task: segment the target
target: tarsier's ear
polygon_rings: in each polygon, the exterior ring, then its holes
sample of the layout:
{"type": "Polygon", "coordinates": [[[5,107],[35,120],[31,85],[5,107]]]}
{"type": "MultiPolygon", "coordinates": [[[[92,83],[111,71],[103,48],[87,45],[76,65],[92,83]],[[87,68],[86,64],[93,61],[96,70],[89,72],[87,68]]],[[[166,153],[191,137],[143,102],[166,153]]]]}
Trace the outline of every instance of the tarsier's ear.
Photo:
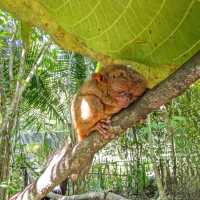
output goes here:
{"type": "Polygon", "coordinates": [[[104,75],[100,73],[96,72],[98,73],[93,73],[92,76],[92,80],[95,80],[99,82],[106,81],[106,79],[104,75]]]}

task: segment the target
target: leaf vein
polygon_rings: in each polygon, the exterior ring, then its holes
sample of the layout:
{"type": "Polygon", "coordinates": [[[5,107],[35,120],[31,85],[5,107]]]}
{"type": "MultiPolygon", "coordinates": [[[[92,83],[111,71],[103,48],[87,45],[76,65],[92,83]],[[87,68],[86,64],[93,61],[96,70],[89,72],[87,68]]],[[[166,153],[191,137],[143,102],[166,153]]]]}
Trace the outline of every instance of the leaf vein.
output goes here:
{"type": "Polygon", "coordinates": [[[87,19],[96,11],[97,7],[101,4],[102,0],[99,0],[96,4],[91,11],[92,12],[90,12],[84,17],[78,21],[76,22],[78,23],[76,23],[71,27],[74,28],[79,24],[86,20],[87,19]]]}
{"type": "Polygon", "coordinates": [[[182,53],[178,56],[174,58],[173,57],[173,61],[176,61],[184,55],[191,51],[193,50],[191,49],[194,49],[199,43],[200,45],[200,39],[194,43],[191,47],[182,53]]]}
{"type": "Polygon", "coordinates": [[[129,0],[129,1],[126,7],[124,9],[122,13],[121,11],[121,14],[114,20],[110,26],[109,26],[103,31],[99,34],[93,37],[87,39],[88,41],[99,38],[100,37],[107,32],[115,25],[116,25],[117,22],[122,18],[126,11],[129,7],[132,2],[132,0],[129,0]]]}
{"type": "Polygon", "coordinates": [[[152,56],[153,53],[161,46],[165,43],[178,31],[180,27],[183,23],[187,16],[188,16],[189,12],[191,9],[194,3],[194,0],[192,1],[191,2],[184,14],[182,19],[177,25],[174,29],[169,35],[167,38],[166,38],[161,42],[152,50],[150,54],[149,54],[144,57],[152,56]]]}
{"type": "Polygon", "coordinates": [[[113,51],[108,51],[111,53],[115,53],[120,51],[127,46],[135,41],[137,41],[137,38],[138,40],[140,36],[150,27],[157,18],[161,12],[166,2],[166,0],[163,0],[161,5],[158,11],[157,11],[152,19],[149,24],[147,24],[141,32],[136,35],[136,37],[130,40],[123,45],[125,46],[122,46],[122,47],[118,49],[113,51]]]}

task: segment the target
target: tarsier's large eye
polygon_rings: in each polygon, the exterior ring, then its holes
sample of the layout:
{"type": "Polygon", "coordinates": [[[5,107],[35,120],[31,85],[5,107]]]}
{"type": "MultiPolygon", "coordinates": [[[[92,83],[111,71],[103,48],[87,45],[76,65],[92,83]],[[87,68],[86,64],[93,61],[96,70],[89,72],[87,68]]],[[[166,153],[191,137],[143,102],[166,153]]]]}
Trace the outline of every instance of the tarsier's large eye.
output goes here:
{"type": "Polygon", "coordinates": [[[132,96],[130,92],[124,91],[123,91],[119,92],[120,97],[121,96],[125,96],[128,97],[132,96]]]}
{"type": "Polygon", "coordinates": [[[117,70],[119,71],[114,71],[113,75],[112,73],[112,77],[113,79],[118,78],[122,78],[126,77],[126,72],[122,70],[117,70]]]}
{"type": "Polygon", "coordinates": [[[125,77],[126,75],[127,74],[123,71],[121,71],[120,75],[121,77],[125,77]]]}
{"type": "Polygon", "coordinates": [[[126,95],[127,92],[123,91],[120,91],[119,94],[122,95],[126,95]]]}
{"type": "Polygon", "coordinates": [[[114,79],[117,77],[116,74],[113,74],[112,77],[114,79]]]}

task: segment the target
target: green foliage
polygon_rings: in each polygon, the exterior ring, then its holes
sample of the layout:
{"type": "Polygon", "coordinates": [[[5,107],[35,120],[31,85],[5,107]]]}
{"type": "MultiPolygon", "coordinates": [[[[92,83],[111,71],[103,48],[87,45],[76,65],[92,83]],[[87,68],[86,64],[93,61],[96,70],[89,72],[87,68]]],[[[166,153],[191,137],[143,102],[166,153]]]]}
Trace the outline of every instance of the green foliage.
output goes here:
{"type": "MultiPolygon", "coordinates": [[[[156,166],[159,173],[156,178],[160,177],[165,190],[171,196],[175,195],[181,199],[194,199],[195,195],[198,196],[199,183],[200,127],[199,119],[200,101],[200,82],[188,89],[182,96],[175,99],[169,104],[160,108],[160,110],[150,115],[146,123],[137,127],[127,130],[125,135],[114,141],[97,155],[92,168],[86,179],[77,186],[77,191],[73,190],[73,184],[70,184],[69,194],[91,191],[100,191],[110,189],[128,196],[135,194],[148,194],[149,197],[155,194],[155,179],[151,180],[150,174],[155,174],[156,166]],[[153,188],[153,192],[148,191],[153,188]]],[[[113,13],[109,15],[102,2],[91,1],[91,8],[86,7],[90,4],[88,2],[82,11],[79,7],[75,8],[77,15],[72,17],[71,22],[65,15],[63,19],[68,20],[65,24],[60,20],[62,12],[57,12],[60,8],[64,12],[68,9],[70,17],[70,8],[56,1],[45,4],[50,14],[55,13],[55,19],[67,30],[82,36],[88,45],[99,51],[103,51],[116,58],[131,59],[148,64],[180,64],[199,48],[198,37],[198,31],[196,27],[199,22],[194,19],[193,30],[189,37],[189,21],[199,14],[196,10],[199,6],[198,1],[182,1],[177,9],[178,2],[155,1],[149,2],[140,1],[135,4],[131,1],[123,3],[119,1],[112,7],[113,13]],[[131,43],[124,47],[123,51],[114,51],[123,45],[130,40],[128,33],[140,34],[139,42],[148,39],[146,43],[131,43]],[[132,19],[137,16],[144,26],[153,19],[153,23],[142,32],[142,26],[137,19],[128,26],[124,26],[123,20],[129,20],[128,15],[130,11],[132,19]],[[95,15],[99,16],[101,21],[107,15],[106,23],[95,24],[90,32],[86,32],[86,27],[96,22],[95,15]],[[90,37],[98,37],[97,26],[102,26],[100,31],[109,30],[98,40],[86,40],[90,37]],[[85,15],[87,9],[92,9],[95,4],[97,9],[81,20],[79,15],[85,15]],[[111,25],[112,17],[121,13],[121,17],[116,24],[111,25]],[[167,12],[176,12],[178,18],[166,18],[167,12]],[[172,22],[158,25],[163,18],[172,22]],[[76,28],[71,27],[68,23],[78,23],[76,28]],[[56,3],[62,6],[54,13],[56,3]],[[104,15],[100,16],[99,11],[105,8],[104,15]],[[162,7],[158,16],[153,15],[162,7]],[[178,58],[177,63],[173,63],[174,57],[178,58]],[[114,35],[116,27],[121,29],[114,35]],[[117,5],[120,12],[115,13],[117,5]],[[145,13],[138,12],[143,8],[145,13]],[[155,29],[150,33],[148,28],[155,29]],[[110,39],[105,41],[104,36],[110,39]],[[84,23],[79,24],[79,19],[84,23]],[[119,43],[115,41],[117,36],[119,43]],[[153,43],[157,42],[156,48],[153,43]],[[173,43],[176,39],[177,45],[173,43]],[[173,9],[169,10],[173,4],[173,9]],[[130,32],[125,29],[130,28],[130,32]],[[146,56],[152,53],[150,57],[146,56]],[[137,49],[138,53],[134,54],[137,49]]],[[[70,104],[73,96],[80,86],[95,68],[96,64],[78,54],[62,50],[52,43],[44,56],[41,64],[31,80],[23,95],[18,112],[17,126],[12,136],[12,162],[10,179],[6,182],[1,183],[0,187],[6,187],[11,195],[24,188],[24,178],[27,171],[31,179],[37,177],[45,166],[45,159],[61,145],[66,136],[74,141],[70,118],[70,104]]],[[[3,85],[7,102],[10,103],[8,65],[11,53],[9,41],[13,34],[14,23],[18,29],[15,38],[13,47],[14,57],[14,83],[19,79],[18,72],[21,55],[22,41],[21,43],[20,25],[7,14],[0,12],[0,38],[0,51],[1,61],[4,65],[3,78],[3,85]]],[[[26,76],[35,62],[43,43],[50,40],[48,36],[37,29],[33,29],[24,67],[24,76],[26,76]]],[[[74,6],[74,1],[67,1],[69,5],[74,6]]],[[[112,6],[112,1],[107,3],[112,6]]]]}
{"type": "MultiPolygon", "coordinates": [[[[89,60],[73,53],[69,52],[65,52],[52,43],[44,54],[42,61],[36,72],[23,93],[18,110],[17,124],[16,128],[13,132],[12,144],[13,146],[12,168],[10,179],[6,182],[2,182],[0,187],[6,187],[10,194],[14,194],[25,186],[24,180],[25,176],[24,172],[28,173],[28,179],[36,178],[45,166],[47,157],[61,145],[64,141],[64,137],[72,137],[73,133],[71,128],[70,113],[70,103],[74,94],[91,71],[95,68],[95,64],[89,60]]],[[[12,101],[13,92],[15,92],[16,84],[18,80],[24,85],[25,79],[29,74],[38,59],[43,44],[50,40],[48,36],[34,28],[29,38],[25,38],[30,41],[27,51],[23,68],[23,75],[19,76],[19,71],[21,59],[22,44],[21,25],[8,15],[4,13],[0,12],[0,17],[4,23],[0,25],[5,34],[1,34],[0,41],[2,45],[0,50],[1,60],[0,60],[3,65],[3,78],[2,83],[6,104],[9,106],[12,101]],[[13,88],[11,88],[11,83],[9,75],[9,67],[12,56],[13,62],[12,66],[13,72],[13,81],[12,79],[13,88]],[[16,29],[16,33],[13,31],[16,29]]],[[[5,113],[0,113],[1,118],[5,113]]]]}

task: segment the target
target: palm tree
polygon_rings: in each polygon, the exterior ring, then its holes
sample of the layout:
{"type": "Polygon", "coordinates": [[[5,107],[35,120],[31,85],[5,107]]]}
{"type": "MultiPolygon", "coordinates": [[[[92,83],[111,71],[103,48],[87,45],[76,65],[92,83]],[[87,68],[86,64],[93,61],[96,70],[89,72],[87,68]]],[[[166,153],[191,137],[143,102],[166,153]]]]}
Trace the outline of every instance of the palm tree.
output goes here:
{"type": "MultiPolygon", "coordinates": [[[[8,180],[11,156],[11,138],[16,132],[16,125],[21,120],[25,123],[20,123],[27,127],[31,127],[34,124],[40,125],[42,116],[48,122],[52,119],[58,123],[62,124],[61,128],[70,135],[73,142],[74,138],[72,134],[69,110],[70,110],[69,106],[73,95],[87,76],[90,71],[94,69],[94,64],[85,58],[70,52],[65,52],[52,43],[48,36],[36,29],[32,31],[27,28],[25,24],[20,24],[8,15],[0,11],[0,16],[4,19],[4,23],[0,24],[0,29],[3,30],[0,35],[0,93],[0,156],[0,184],[8,180]],[[86,65],[90,67],[85,68],[86,65]]],[[[0,195],[4,199],[6,199],[6,190],[0,187],[0,195]]]]}

